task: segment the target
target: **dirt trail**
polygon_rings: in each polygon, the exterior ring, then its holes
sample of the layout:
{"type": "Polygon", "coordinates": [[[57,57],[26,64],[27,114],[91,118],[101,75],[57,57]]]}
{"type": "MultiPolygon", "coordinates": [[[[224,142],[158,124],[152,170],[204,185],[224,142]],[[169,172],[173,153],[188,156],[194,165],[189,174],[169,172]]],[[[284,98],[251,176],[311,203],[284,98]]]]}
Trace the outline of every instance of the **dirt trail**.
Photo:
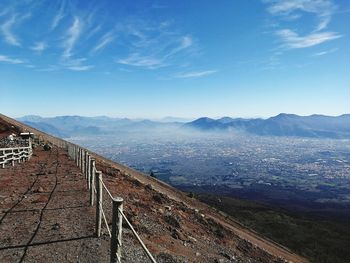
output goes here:
{"type": "Polygon", "coordinates": [[[56,148],[49,152],[37,149],[30,161],[0,170],[0,262],[52,262],[56,261],[75,262],[81,257],[81,245],[96,243],[92,235],[94,231],[94,208],[89,207],[88,192],[85,188],[84,179],[72,162],[68,161],[66,154],[56,148]],[[45,260],[40,260],[44,254],[45,260]]]}

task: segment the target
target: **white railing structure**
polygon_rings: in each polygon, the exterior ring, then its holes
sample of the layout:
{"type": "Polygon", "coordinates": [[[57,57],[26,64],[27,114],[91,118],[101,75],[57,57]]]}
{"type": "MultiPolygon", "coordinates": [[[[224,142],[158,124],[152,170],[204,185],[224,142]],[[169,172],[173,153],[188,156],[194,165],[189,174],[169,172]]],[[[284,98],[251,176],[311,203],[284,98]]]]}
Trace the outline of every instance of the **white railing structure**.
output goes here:
{"type": "Polygon", "coordinates": [[[63,146],[65,147],[70,157],[80,169],[85,177],[90,194],[90,204],[92,207],[96,203],[96,222],[95,233],[97,237],[101,236],[102,221],[103,221],[110,237],[110,263],[121,263],[122,239],[122,224],[124,219],[129,227],[152,263],[156,263],[156,261],[143,242],[127,218],[123,212],[123,198],[113,196],[103,181],[102,172],[96,169],[96,162],[88,151],[79,147],[78,145],[66,142],[63,146]],[[112,227],[110,229],[103,206],[103,190],[107,194],[112,204],[112,227]]]}
{"type": "Polygon", "coordinates": [[[0,164],[2,168],[6,168],[4,166],[10,162],[13,167],[16,161],[19,163],[29,160],[29,159],[32,155],[32,145],[30,139],[27,147],[18,147],[4,148],[0,148],[0,164]]]}

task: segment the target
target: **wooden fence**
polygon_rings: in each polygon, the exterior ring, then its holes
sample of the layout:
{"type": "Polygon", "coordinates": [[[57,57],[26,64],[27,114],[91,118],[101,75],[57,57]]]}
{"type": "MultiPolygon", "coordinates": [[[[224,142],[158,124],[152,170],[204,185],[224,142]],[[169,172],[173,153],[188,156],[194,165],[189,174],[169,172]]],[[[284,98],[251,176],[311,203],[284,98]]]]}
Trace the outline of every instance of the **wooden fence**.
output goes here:
{"type": "Polygon", "coordinates": [[[0,164],[2,168],[5,168],[5,165],[10,163],[13,167],[16,161],[19,163],[29,160],[29,159],[32,155],[32,147],[30,139],[29,141],[29,145],[25,147],[20,147],[4,148],[0,148],[0,164]]]}
{"type": "Polygon", "coordinates": [[[143,242],[123,212],[123,198],[113,196],[103,181],[103,177],[102,172],[96,169],[96,162],[88,151],[79,147],[80,146],[67,142],[63,145],[59,145],[66,148],[71,159],[73,159],[82,172],[85,177],[90,196],[90,204],[92,207],[95,203],[96,209],[96,220],[95,233],[97,237],[101,236],[102,221],[104,223],[111,239],[110,242],[110,263],[121,263],[122,239],[122,224],[124,220],[129,227],[152,263],[156,263],[156,261],[143,242]],[[106,192],[112,204],[112,227],[110,228],[108,223],[103,205],[103,191],[106,192]]]}

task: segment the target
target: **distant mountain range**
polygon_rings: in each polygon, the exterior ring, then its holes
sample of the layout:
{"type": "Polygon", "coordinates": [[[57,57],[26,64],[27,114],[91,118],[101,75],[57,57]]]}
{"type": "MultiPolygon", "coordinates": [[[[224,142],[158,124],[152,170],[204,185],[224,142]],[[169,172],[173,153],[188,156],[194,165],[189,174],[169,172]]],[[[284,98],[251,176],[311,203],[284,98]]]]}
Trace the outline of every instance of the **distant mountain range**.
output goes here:
{"type": "Polygon", "coordinates": [[[331,138],[350,138],[350,114],[341,115],[336,117],[320,115],[301,116],[282,113],[278,115],[267,119],[252,119],[232,118],[226,117],[218,119],[200,118],[194,121],[184,124],[185,128],[203,131],[235,131],[246,132],[257,135],[266,136],[285,136],[308,137],[331,138]]]}
{"type": "Polygon", "coordinates": [[[28,115],[17,119],[17,120],[50,134],[61,137],[81,136],[90,135],[111,135],[122,132],[141,132],[172,129],[180,127],[184,124],[183,123],[177,122],[166,122],[163,120],[158,121],[144,120],[135,120],[124,118],[114,118],[103,116],[94,117],[72,116],[59,116],[46,118],[34,115],[28,115]]]}
{"type": "MultiPolygon", "coordinates": [[[[320,115],[301,116],[282,113],[278,115],[267,119],[258,118],[254,119],[235,118],[225,117],[218,119],[213,119],[205,117],[197,119],[191,122],[179,122],[171,121],[167,122],[163,120],[156,121],[146,120],[135,120],[124,118],[112,118],[104,116],[94,117],[70,116],[62,116],[47,118],[34,115],[24,116],[18,120],[43,131],[61,137],[65,137],[87,135],[102,135],[115,134],[119,132],[135,132],[174,131],[219,132],[227,133],[230,132],[241,132],[263,136],[287,136],[302,137],[325,138],[350,138],[350,114],[341,115],[336,117],[320,115]]],[[[173,120],[169,116],[166,120],[173,120]]]]}

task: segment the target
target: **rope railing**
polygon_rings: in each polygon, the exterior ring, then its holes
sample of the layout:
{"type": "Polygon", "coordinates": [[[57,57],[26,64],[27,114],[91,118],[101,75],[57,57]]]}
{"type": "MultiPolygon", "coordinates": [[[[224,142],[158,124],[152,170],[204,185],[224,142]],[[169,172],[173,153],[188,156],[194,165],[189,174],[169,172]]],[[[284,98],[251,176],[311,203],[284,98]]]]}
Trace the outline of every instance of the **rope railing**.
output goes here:
{"type": "Polygon", "coordinates": [[[127,218],[121,209],[118,209],[118,211],[122,216],[124,220],[125,220],[127,224],[130,228],[133,233],[141,245],[143,249],[151,261],[151,262],[156,263],[156,262],[152,255],[147,248],[135,230],[132,225],[127,218]]]}
{"type": "Polygon", "coordinates": [[[131,231],[138,241],[152,263],[156,263],[156,261],[143,242],[123,212],[123,198],[119,197],[114,197],[102,179],[102,172],[97,170],[95,160],[89,152],[72,143],[65,142],[64,146],[70,157],[80,169],[85,177],[90,195],[90,206],[96,205],[96,220],[95,233],[97,237],[100,237],[103,223],[106,227],[108,234],[111,239],[110,244],[110,263],[121,263],[122,257],[122,225],[124,220],[131,230],[131,231]],[[105,192],[112,202],[112,225],[110,229],[107,218],[103,204],[103,192],[105,192]]]}

